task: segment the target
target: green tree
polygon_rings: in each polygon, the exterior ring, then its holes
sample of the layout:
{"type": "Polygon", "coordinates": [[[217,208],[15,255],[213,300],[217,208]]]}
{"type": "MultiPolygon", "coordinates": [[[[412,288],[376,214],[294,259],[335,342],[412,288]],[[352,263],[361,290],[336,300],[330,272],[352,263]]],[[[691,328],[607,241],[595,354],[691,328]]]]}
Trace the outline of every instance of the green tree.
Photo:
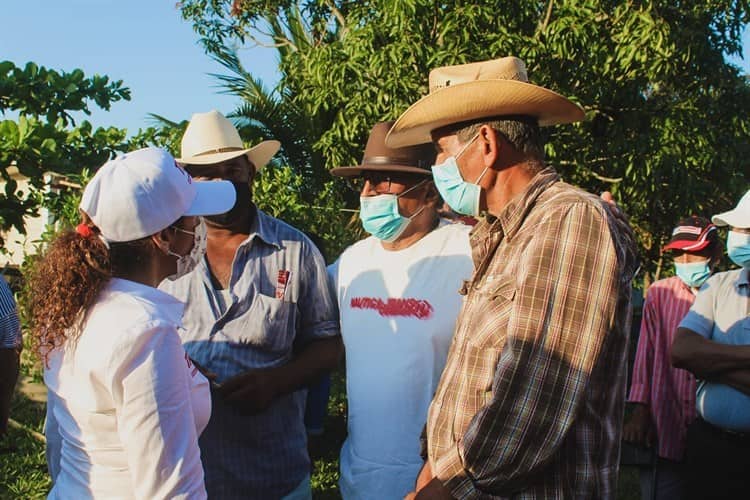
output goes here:
{"type": "Polygon", "coordinates": [[[279,49],[281,80],[275,94],[317,122],[315,129],[298,129],[312,149],[323,157],[326,169],[358,160],[369,128],[377,121],[396,117],[427,90],[427,76],[431,68],[513,54],[525,59],[532,81],[573,97],[586,109],[587,121],[571,126],[550,129],[547,158],[568,180],[594,192],[610,189],[629,214],[642,246],[646,284],[657,275],[662,261],[660,248],[678,217],[692,213],[710,214],[730,207],[750,185],[750,171],[743,162],[750,151],[750,87],[738,68],[726,62],[725,56],[741,54],[741,32],[750,17],[750,3],[745,0],[705,0],[687,4],[673,0],[633,1],[560,0],[504,2],[436,2],[432,0],[188,0],[181,3],[183,17],[190,20],[208,52],[217,56],[253,44],[272,44],[279,49]]]}
{"type": "Polygon", "coordinates": [[[113,102],[130,99],[130,92],[121,81],[111,81],[105,76],[86,77],[82,71],[60,72],[28,63],[22,68],[9,61],[1,61],[0,66],[0,114],[14,113],[18,118],[0,120],[0,173],[5,181],[5,192],[0,194],[0,230],[6,230],[13,226],[24,233],[23,216],[36,214],[42,198],[38,190],[43,186],[43,174],[48,171],[64,174],[76,174],[87,168],[92,169],[99,166],[115,152],[126,148],[126,131],[112,127],[94,129],[86,119],[77,125],[71,113],[81,112],[89,116],[91,104],[107,110],[113,102]],[[7,169],[14,164],[21,173],[30,179],[33,189],[21,194],[7,169]]]}

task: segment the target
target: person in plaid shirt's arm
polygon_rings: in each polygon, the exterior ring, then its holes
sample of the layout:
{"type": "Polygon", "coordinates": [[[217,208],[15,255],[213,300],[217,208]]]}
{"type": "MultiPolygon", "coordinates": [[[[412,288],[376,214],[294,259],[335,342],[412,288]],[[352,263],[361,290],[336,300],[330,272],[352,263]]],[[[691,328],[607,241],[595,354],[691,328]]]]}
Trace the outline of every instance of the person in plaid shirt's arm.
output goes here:
{"type": "Polygon", "coordinates": [[[627,346],[631,307],[631,281],[636,265],[634,237],[622,214],[614,206],[563,182],[553,169],[545,165],[539,126],[581,120],[583,110],[560,95],[528,83],[524,63],[515,57],[436,69],[430,74],[430,94],[400,116],[387,138],[393,147],[431,139],[438,152],[432,175],[444,199],[457,212],[475,216],[486,213],[470,236],[476,272],[461,290],[466,296],[444,372],[428,414],[426,433],[428,459],[417,482],[416,498],[613,498],[615,494],[626,379],[627,346]]]}

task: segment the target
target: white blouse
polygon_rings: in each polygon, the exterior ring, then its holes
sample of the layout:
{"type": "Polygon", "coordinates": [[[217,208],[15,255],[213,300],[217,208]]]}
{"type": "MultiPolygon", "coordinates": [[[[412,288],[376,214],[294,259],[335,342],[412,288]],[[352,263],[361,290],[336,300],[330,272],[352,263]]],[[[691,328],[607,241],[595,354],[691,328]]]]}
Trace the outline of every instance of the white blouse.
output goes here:
{"type": "Polygon", "coordinates": [[[206,498],[198,440],[210,417],[211,407],[208,381],[188,359],[177,332],[183,312],[183,304],[170,295],[148,286],[120,279],[112,279],[103,290],[85,320],[81,334],[76,340],[52,352],[43,376],[48,388],[47,425],[47,458],[54,485],[48,498],[191,498],[206,498]]]}

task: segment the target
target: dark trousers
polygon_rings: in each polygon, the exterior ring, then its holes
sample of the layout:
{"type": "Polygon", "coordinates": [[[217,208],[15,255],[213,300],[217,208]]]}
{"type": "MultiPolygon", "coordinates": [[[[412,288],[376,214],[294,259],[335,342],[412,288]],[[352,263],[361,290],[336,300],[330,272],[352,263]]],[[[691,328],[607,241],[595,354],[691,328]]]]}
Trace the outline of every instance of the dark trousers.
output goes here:
{"type": "Polygon", "coordinates": [[[737,434],[722,430],[698,418],[688,427],[687,440],[686,465],[688,498],[698,500],[716,500],[723,499],[732,500],[750,498],[750,434],[737,434]]]}

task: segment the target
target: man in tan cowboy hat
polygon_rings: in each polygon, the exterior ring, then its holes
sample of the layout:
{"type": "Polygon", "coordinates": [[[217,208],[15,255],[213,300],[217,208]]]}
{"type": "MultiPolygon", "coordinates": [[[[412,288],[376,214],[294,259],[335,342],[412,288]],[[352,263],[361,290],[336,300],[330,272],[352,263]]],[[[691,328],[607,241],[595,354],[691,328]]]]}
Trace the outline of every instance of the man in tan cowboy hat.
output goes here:
{"type": "Polygon", "coordinates": [[[163,283],[162,288],[186,303],[181,334],[186,351],[205,371],[214,373],[212,417],[199,442],[205,473],[206,487],[210,498],[311,498],[309,476],[310,464],[307,452],[304,421],[305,386],[338,364],[343,348],[339,332],[337,306],[329,288],[323,258],[309,239],[296,229],[260,211],[252,202],[251,184],[257,171],[280,149],[278,141],[265,141],[252,148],[245,148],[235,127],[218,111],[194,114],[182,140],[182,158],[177,159],[193,177],[232,180],[237,194],[237,204],[225,215],[206,218],[208,233],[207,255],[194,272],[176,281],[163,283]]]}
{"type": "Polygon", "coordinates": [[[538,126],[579,121],[585,116],[581,108],[559,94],[528,83],[524,62],[512,56],[507,58],[435,69],[430,75],[430,94],[413,105],[397,120],[385,141],[391,148],[432,141],[438,152],[433,174],[438,191],[454,210],[469,215],[485,214],[470,236],[476,272],[464,288],[465,298],[443,375],[428,413],[426,439],[428,459],[417,483],[417,498],[614,498],[626,378],[626,356],[630,317],[630,283],[635,265],[635,250],[631,230],[612,205],[561,181],[557,173],[544,163],[544,146],[538,126]]]}
{"type": "Polygon", "coordinates": [[[348,415],[348,435],[341,452],[339,485],[344,499],[399,499],[412,490],[422,463],[419,437],[425,422],[427,410],[444,365],[461,302],[457,289],[471,276],[473,267],[468,238],[469,226],[441,222],[437,212],[443,203],[432,181],[430,169],[436,154],[431,144],[401,148],[388,148],[383,141],[393,122],[382,122],[372,128],[361,165],[332,169],[334,175],[355,179],[361,195],[360,217],[365,229],[372,235],[346,249],[329,270],[339,303],[341,328],[346,352],[348,415]]]}

